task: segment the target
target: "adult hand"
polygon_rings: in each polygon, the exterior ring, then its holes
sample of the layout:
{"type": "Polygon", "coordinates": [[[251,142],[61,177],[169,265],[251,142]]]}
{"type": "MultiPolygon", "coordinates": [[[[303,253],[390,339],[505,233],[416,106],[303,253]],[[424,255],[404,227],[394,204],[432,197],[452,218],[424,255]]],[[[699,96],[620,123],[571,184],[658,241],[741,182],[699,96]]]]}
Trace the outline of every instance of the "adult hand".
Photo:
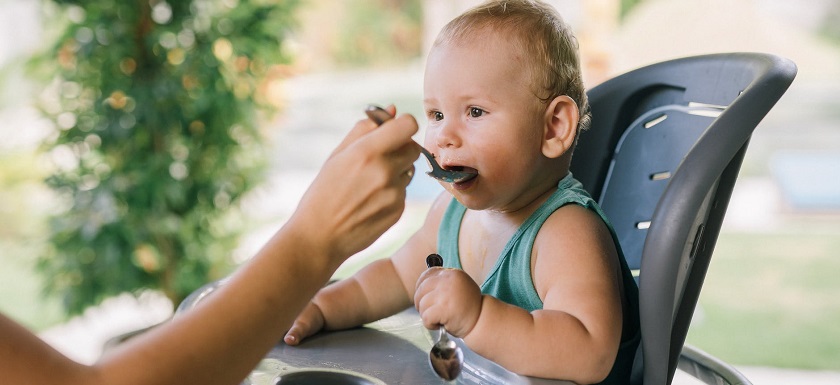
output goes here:
{"type": "Polygon", "coordinates": [[[451,335],[463,338],[471,331],[476,324],[481,313],[482,295],[479,287],[467,273],[459,269],[449,269],[434,267],[423,272],[417,282],[414,301],[424,325],[428,329],[435,329],[442,324],[451,335]]]}
{"type": "MultiPolygon", "coordinates": [[[[401,115],[379,126],[369,119],[359,121],[345,139],[331,155],[304,196],[290,221],[298,231],[306,231],[314,249],[322,251],[337,263],[368,246],[399,219],[405,207],[405,190],[414,173],[413,163],[420,154],[420,148],[410,137],[418,131],[417,121],[411,115],[401,115]]],[[[395,115],[396,109],[391,105],[388,111],[395,115]]]]}

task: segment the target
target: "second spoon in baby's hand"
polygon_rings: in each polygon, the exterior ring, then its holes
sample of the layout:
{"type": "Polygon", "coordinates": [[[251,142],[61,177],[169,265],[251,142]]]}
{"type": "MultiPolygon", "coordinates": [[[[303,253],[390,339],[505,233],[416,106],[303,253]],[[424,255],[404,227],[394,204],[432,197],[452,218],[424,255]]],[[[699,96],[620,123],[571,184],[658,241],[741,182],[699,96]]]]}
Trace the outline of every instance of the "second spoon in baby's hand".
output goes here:
{"type": "MultiPolygon", "coordinates": [[[[432,347],[429,354],[431,367],[439,377],[447,381],[451,381],[458,377],[461,371],[463,364],[463,353],[456,343],[448,338],[448,333],[442,324],[439,329],[438,341],[432,347]]],[[[426,259],[427,268],[443,266],[443,260],[441,256],[437,254],[430,254],[426,259]]]]}

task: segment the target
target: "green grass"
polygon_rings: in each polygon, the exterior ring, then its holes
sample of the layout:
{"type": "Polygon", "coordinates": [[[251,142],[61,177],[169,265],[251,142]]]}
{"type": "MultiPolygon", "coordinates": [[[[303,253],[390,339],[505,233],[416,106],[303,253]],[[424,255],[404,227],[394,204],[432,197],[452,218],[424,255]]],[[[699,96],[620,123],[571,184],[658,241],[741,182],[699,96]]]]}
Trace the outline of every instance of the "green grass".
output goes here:
{"type": "Polygon", "coordinates": [[[813,226],[801,232],[794,223],[791,233],[724,233],[720,236],[688,337],[688,342],[732,364],[811,369],[840,370],[840,278],[840,259],[836,256],[840,247],[840,229],[835,225],[813,226]]]}

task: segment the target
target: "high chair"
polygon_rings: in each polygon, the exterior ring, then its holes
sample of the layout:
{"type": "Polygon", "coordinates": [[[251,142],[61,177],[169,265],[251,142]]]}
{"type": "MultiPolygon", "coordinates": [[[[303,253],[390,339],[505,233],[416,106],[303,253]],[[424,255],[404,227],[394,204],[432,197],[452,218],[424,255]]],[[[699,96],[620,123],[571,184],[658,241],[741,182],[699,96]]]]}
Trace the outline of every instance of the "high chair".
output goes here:
{"type": "Polygon", "coordinates": [[[571,172],[601,205],[614,227],[629,265],[636,274],[640,292],[641,355],[637,354],[634,382],[649,385],[670,385],[677,367],[709,383],[749,384],[748,380],[730,366],[684,343],[735,181],[752,132],[787,89],[796,75],[796,65],[787,59],[760,53],[727,53],[684,58],[653,64],[613,78],[588,91],[592,114],[592,126],[581,133],[572,161],[571,172]]]}

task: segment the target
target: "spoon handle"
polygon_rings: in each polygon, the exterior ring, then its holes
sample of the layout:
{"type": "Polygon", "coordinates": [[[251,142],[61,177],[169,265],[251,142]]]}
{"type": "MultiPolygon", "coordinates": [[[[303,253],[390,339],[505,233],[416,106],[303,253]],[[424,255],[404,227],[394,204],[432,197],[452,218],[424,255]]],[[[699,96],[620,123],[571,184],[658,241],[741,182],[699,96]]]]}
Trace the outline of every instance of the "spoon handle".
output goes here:
{"type": "Polygon", "coordinates": [[[428,268],[435,267],[442,267],[443,265],[443,258],[438,254],[433,253],[433,254],[428,255],[426,259],[426,264],[428,268]]]}
{"type": "MultiPolygon", "coordinates": [[[[426,256],[426,262],[427,268],[438,267],[443,267],[443,258],[439,254],[433,253],[426,256]]],[[[447,333],[443,325],[440,325],[439,330],[439,341],[448,340],[447,333]]]]}
{"type": "Polygon", "coordinates": [[[449,340],[448,333],[443,325],[442,324],[439,328],[439,342],[445,343],[449,343],[449,340]]]}
{"type": "MultiPolygon", "coordinates": [[[[439,254],[433,253],[427,256],[426,261],[427,268],[438,267],[443,267],[443,258],[439,254]]],[[[447,331],[443,325],[440,325],[439,330],[439,341],[448,341],[447,331]]]]}
{"type": "Polygon", "coordinates": [[[380,125],[393,118],[387,111],[380,107],[371,104],[366,107],[365,111],[366,115],[373,121],[378,125],[380,125]]]}

